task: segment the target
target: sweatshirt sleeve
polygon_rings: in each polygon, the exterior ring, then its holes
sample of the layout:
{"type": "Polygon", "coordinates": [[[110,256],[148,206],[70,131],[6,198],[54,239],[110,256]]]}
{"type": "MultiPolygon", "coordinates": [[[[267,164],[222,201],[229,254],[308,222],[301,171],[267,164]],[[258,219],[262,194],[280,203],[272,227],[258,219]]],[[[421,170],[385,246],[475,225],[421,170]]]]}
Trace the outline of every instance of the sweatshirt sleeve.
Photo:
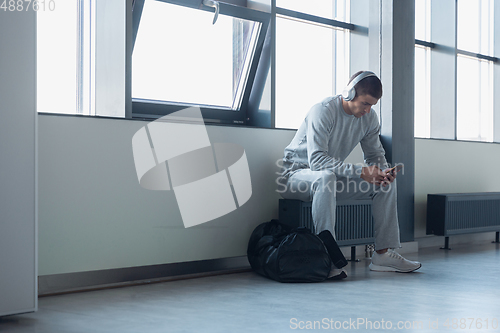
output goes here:
{"type": "Polygon", "coordinates": [[[307,126],[306,133],[308,162],[312,171],[325,170],[331,170],[338,176],[356,178],[360,178],[362,166],[347,163],[334,157],[328,155],[329,148],[329,142],[332,138],[332,132],[334,125],[334,119],[329,110],[321,104],[316,104],[311,110],[306,118],[307,126]]]}
{"type": "Polygon", "coordinates": [[[380,126],[378,120],[377,114],[372,110],[372,120],[370,128],[366,135],[363,138],[360,143],[363,151],[364,160],[367,165],[376,165],[383,170],[387,168],[388,164],[385,157],[385,151],[381,143],[379,133],[380,135],[380,126]]]}

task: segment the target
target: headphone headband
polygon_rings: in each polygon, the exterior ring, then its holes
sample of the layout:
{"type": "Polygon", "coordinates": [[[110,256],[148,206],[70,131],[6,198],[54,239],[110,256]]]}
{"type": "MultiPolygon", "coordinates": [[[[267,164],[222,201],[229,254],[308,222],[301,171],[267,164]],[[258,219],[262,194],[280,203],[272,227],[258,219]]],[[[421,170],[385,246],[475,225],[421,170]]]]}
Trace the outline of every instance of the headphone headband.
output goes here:
{"type": "Polygon", "coordinates": [[[343,92],[342,95],[344,99],[344,100],[349,101],[353,100],[356,94],[355,85],[365,78],[372,76],[378,77],[376,75],[376,74],[370,71],[364,71],[353,79],[346,87],[343,92]]]}

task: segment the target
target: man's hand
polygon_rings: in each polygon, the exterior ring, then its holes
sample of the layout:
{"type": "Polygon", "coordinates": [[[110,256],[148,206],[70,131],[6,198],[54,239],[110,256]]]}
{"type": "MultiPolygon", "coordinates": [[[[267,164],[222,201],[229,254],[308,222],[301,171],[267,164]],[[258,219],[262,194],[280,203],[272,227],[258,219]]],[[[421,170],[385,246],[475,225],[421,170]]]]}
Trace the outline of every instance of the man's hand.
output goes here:
{"type": "Polygon", "coordinates": [[[364,180],[370,183],[381,186],[386,186],[393,182],[395,178],[395,174],[393,175],[387,172],[389,170],[387,169],[383,171],[377,166],[375,164],[374,166],[364,167],[362,168],[362,172],[360,177],[364,180]]]}
{"type": "Polygon", "coordinates": [[[391,183],[394,181],[397,175],[397,170],[399,169],[395,168],[394,170],[391,170],[391,168],[389,168],[382,171],[386,174],[387,180],[390,184],[391,183]]]}

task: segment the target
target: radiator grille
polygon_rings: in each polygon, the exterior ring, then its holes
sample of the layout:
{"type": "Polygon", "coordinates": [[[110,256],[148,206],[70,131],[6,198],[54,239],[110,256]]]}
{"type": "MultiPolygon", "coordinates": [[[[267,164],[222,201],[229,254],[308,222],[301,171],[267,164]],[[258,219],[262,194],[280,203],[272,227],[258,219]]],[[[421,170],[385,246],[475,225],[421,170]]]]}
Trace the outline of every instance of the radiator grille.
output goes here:
{"type": "Polygon", "coordinates": [[[453,201],[449,201],[446,210],[447,218],[447,230],[462,230],[475,228],[496,226],[500,225],[500,199],[495,200],[473,200],[453,201]]]}
{"type": "Polygon", "coordinates": [[[341,202],[337,205],[336,214],[336,227],[335,225],[336,238],[338,242],[358,240],[362,242],[364,240],[368,241],[374,237],[373,222],[371,207],[371,202],[369,201],[364,203],[358,203],[354,202],[347,204],[341,202]]]}
{"type": "Polygon", "coordinates": [[[314,232],[315,228],[312,217],[312,207],[311,203],[306,203],[308,204],[303,204],[300,210],[301,214],[301,219],[300,226],[306,227],[307,228],[314,232]]]}
{"type": "Polygon", "coordinates": [[[479,232],[500,231],[500,193],[493,192],[485,193],[465,193],[443,194],[429,194],[427,202],[427,234],[433,234],[442,236],[446,236],[479,232]]]}
{"type": "MultiPolygon", "coordinates": [[[[350,200],[348,201],[341,201],[337,202],[335,231],[337,243],[341,246],[348,246],[374,243],[374,232],[371,205],[371,200],[350,200]]],[[[297,200],[288,200],[280,199],[280,212],[279,220],[294,227],[306,227],[315,233],[315,229],[312,217],[312,202],[304,202],[297,200]]]]}

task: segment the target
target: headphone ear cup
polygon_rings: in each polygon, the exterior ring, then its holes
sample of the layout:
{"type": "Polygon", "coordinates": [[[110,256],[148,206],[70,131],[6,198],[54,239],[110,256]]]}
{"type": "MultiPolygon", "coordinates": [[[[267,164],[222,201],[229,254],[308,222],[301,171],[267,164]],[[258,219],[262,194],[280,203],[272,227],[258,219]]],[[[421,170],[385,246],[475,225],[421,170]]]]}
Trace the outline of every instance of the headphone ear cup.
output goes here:
{"type": "Polygon", "coordinates": [[[342,95],[345,101],[350,101],[354,99],[356,95],[355,85],[365,78],[371,76],[377,76],[372,72],[368,71],[364,71],[366,72],[363,72],[352,80],[344,89],[342,95]]]}
{"type": "Polygon", "coordinates": [[[354,98],[356,93],[354,87],[350,88],[352,89],[347,89],[347,87],[346,87],[343,92],[342,95],[345,101],[350,101],[354,98]]]}

